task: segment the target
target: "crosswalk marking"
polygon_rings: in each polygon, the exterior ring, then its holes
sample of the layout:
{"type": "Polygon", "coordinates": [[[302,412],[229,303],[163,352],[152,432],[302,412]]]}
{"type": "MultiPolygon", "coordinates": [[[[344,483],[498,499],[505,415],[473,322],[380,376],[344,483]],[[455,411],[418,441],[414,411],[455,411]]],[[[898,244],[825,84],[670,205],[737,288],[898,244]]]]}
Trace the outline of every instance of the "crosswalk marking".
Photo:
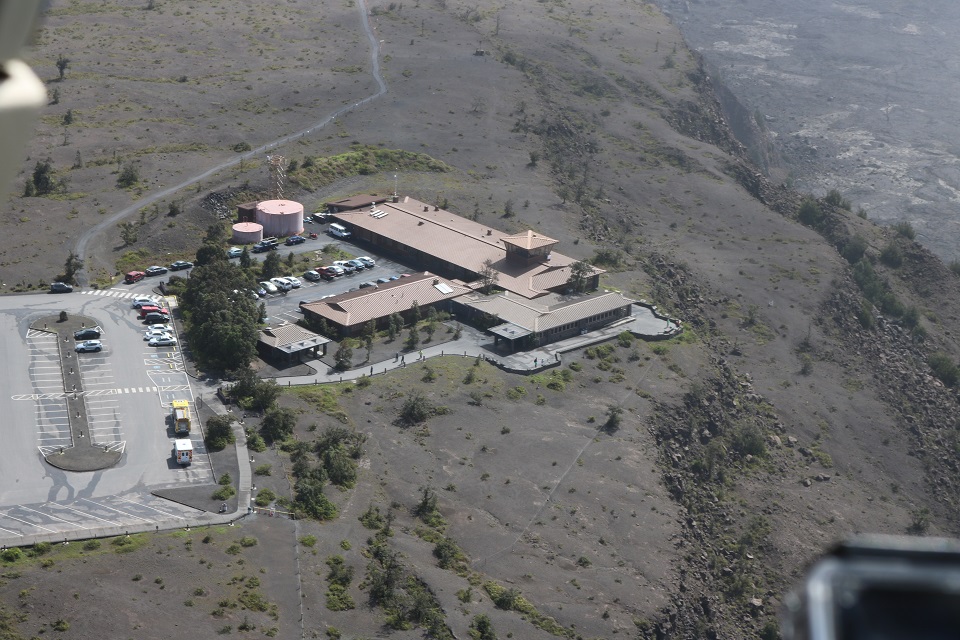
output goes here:
{"type": "Polygon", "coordinates": [[[44,400],[61,399],[75,396],[79,397],[84,396],[88,397],[97,396],[142,393],[155,393],[173,391],[185,391],[190,389],[190,385],[169,385],[165,386],[158,386],[123,388],[113,388],[88,390],[80,392],[63,392],[39,394],[17,394],[10,397],[14,400],[44,400]]]}

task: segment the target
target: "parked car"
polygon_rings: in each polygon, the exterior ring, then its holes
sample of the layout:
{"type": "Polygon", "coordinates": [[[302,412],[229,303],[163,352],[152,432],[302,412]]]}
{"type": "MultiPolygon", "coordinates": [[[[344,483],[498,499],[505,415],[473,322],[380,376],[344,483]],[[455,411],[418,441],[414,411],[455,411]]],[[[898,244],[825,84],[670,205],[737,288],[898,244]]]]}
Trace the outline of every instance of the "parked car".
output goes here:
{"type": "Polygon", "coordinates": [[[149,324],[168,323],[169,321],[169,316],[166,314],[158,312],[149,312],[142,318],[145,323],[149,324]]]}
{"type": "Polygon", "coordinates": [[[258,285],[256,289],[252,289],[251,291],[255,296],[259,297],[263,297],[267,295],[267,291],[263,287],[258,285]]]}
{"type": "Polygon", "coordinates": [[[356,272],[357,268],[348,261],[334,261],[333,265],[343,270],[345,274],[350,275],[356,272]]]}
{"type": "Polygon", "coordinates": [[[355,267],[359,271],[366,269],[367,267],[365,263],[357,259],[353,259],[346,261],[355,267]]]}
{"type": "Polygon", "coordinates": [[[78,330],[74,334],[75,340],[84,340],[97,339],[101,337],[101,329],[98,327],[91,327],[78,330]]]}
{"type": "Polygon", "coordinates": [[[376,282],[366,281],[361,283],[360,284],[358,288],[360,289],[365,288],[369,288],[371,287],[376,288],[376,282]]]}
{"type": "Polygon", "coordinates": [[[382,284],[388,283],[392,281],[392,279],[388,277],[380,277],[382,278],[378,278],[376,282],[382,284]]]}
{"type": "Polygon", "coordinates": [[[89,340],[80,343],[76,345],[75,349],[77,353],[92,352],[100,352],[102,349],[102,344],[100,340],[89,340]]]}
{"type": "Polygon", "coordinates": [[[286,245],[289,246],[300,244],[305,242],[306,238],[298,235],[294,235],[287,238],[285,242],[286,245]]]}
{"type": "Polygon", "coordinates": [[[138,309],[145,305],[157,305],[158,301],[152,297],[146,296],[138,296],[134,298],[131,307],[138,309]]]}
{"type": "Polygon", "coordinates": [[[337,277],[344,276],[345,270],[340,267],[333,265],[319,267],[317,270],[324,279],[331,280],[337,277]]]}
{"type": "Polygon", "coordinates": [[[390,277],[389,275],[389,280],[392,281],[399,280],[401,276],[397,275],[391,275],[390,277]]]}
{"type": "Polygon", "coordinates": [[[293,288],[291,283],[285,278],[280,277],[274,277],[269,280],[276,286],[279,291],[283,292],[287,292],[293,288]]]}
{"type": "Polygon", "coordinates": [[[170,330],[168,324],[154,324],[148,325],[144,328],[145,333],[152,330],[156,330],[164,332],[169,332],[170,330]]]}
{"type": "Polygon", "coordinates": [[[269,237],[262,240],[253,247],[253,253],[259,253],[276,249],[279,243],[278,239],[274,237],[269,237]]]}
{"type": "Polygon", "coordinates": [[[171,271],[175,271],[187,269],[192,268],[195,264],[189,261],[179,260],[172,263],[169,267],[171,271]]]}
{"type": "Polygon", "coordinates": [[[165,315],[169,315],[169,310],[165,308],[155,305],[142,305],[140,309],[139,315],[142,320],[147,313],[155,312],[160,313],[165,315]]]}
{"type": "Polygon", "coordinates": [[[73,291],[73,286],[69,284],[61,282],[53,282],[50,286],[50,293],[65,293],[73,291]]]}
{"type": "Polygon", "coordinates": [[[302,286],[302,282],[296,277],[292,276],[285,276],[284,278],[290,283],[293,288],[299,288],[302,286]]]}
{"type": "Polygon", "coordinates": [[[154,265],[144,270],[144,274],[147,276],[155,276],[164,274],[168,272],[167,268],[162,266],[154,265]]]}
{"type": "Polygon", "coordinates": [[[261,288],[265,290],[265,292],[273,294],[278,293],[279,289],[273,282],[269,281],[263,281],[259,283],[261,288]]]}
{"type": "Polygon", "coordinates": [[[125,274],[124,282],[128,284],[132,284],[139,281],[144,279],[145,274],[141,271],[132,271],[125,274]]]}
{"type": "Polygon", "coordinates": [[[227,256],[229,259],[241,257],[243,250],[241,247],[231,247],[227,252],[227,256]]]}
{"type": "Polygon", "coordinates": [[[314,270],[309,270],[303,273],[303,278],[309,281],[315,282],[321,280],[321,274],[314,270]]]}
{"type": "Polygon", "coordinates": [[[355,260],[362,262],[366,268],[370,269],[375,267],[376,265],[375,261],[371,258],[367,256],[360,256],[355,260]]]}
{"type": "Polygon", "coordinates": [[[146,341],[165,336],[169,336],[173,334],[171,334],[169,328],[165,326],[163,329],[151,329],[144,332],[143,340],[146,341]]]}
{"type": "Polygon", "coordinates": [[[153,347],[164,346],[171,346],[176,344],[176,339],[171,335],[166,335],[152,338],[148,341],[148,345],[153,347]]]}

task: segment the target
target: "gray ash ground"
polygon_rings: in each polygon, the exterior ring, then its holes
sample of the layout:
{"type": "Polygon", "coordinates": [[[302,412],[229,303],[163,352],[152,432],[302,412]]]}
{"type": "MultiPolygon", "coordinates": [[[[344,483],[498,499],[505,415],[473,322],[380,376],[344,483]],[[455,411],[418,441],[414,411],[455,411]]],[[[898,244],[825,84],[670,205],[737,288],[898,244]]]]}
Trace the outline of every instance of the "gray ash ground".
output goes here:
{"type": "Polygon", "coordinates": [[[960,66],[960,56],[954,44],[955,25],[960,24],[960,4],[946,0],[907,4],[893,0],[847,3],[828,0],[746,0],[736,3],[711,1],[659,0],[692,47],[703,54],[718,77],[751,111],[756,109],[777,140],[799,188],[820,195],[835,187],[856,205],[864,207],[871,219],[887,224],[908,220],[917,232],[917,240],[947,262],[959,257],[956,247],[960,234],[960,131],[953,116],[960,93],[956,71],[960,66]]]}

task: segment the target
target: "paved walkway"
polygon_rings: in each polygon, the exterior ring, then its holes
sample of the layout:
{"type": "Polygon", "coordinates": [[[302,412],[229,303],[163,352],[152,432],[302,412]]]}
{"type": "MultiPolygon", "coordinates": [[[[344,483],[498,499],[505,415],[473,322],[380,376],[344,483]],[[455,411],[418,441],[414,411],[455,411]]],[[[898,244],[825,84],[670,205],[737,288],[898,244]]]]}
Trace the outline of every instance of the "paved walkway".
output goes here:
{"type": "Polygon", "coordinates": [[[365,376],[378,375],[437,356],[481,357],[505,370],[518,373],[531,373],[558,365],[563,361],[561,354],[611,340],[624,331],[629,331],[640,339],[657,340],[673,337],[682,331],[679,322],[659,315],[654,308],[635,303],[632,307],[633,315],[605,327],[531,350],[507,355],[498,354],[494,349],[494,342],[491,336],[471,327],[461,325],[461,338],[433,346],[426,346],[421,350],[403,354],[399,359],[390,359],[371,365],[340,372],[321,360],[310,360],[303,363],[314,369],[315,373],[297,376],[285,376],[275,378],[278,385],[287,386],[332,383],[355,380],[365,376]]]}

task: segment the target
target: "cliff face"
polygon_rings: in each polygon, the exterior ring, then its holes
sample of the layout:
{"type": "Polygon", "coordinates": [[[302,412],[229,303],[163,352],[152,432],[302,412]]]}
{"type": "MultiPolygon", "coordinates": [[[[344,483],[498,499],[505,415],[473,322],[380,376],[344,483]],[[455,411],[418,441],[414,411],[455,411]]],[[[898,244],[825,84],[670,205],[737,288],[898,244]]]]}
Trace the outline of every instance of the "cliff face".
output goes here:
{"type": "MultiPolygon", "coordinates": [[[[687,64],[669,79],[645,69],[645,81],[618,82],[618,112],[630,113],[636,123],[631,132],[609,117],[589,119],[591,104],[567,98],[562,107],[572,121],[593,123],[579,131],[596,143],[589,152],[592,188],[608,197],[568,203],[592,238],[617,249],[612,284],[647,294],[686,322],[695,342],[672,351],[663,361],[683,372],[679,395],[654,397],[648,427],[656,442],[663,483],[682,514],[674,544],[681,551],[671,601],[644,637],[772,637],[779,600],[805,565],[834,541],[857,532],[952,531],[959,477],[953,457],[952,417],[958,396],[933,376],[927,363],[932,353],[945,350],[955,360],[956,295],[930,297],[934,290],[957,292],[957,277],[915,243],[878,227],[832,200],[817,203],[823,216],[805,226],[796,219],[804,197],[782,184],[780,161],[762,126],[728,91],[711,83],[698,56],[685,52],[687,64]],[[845,257],[857,242],[865,244],[864,263],[855,268],[845,257]],[[898,267],[879,259],[891,245],[905,255],[898,267]],[[871,269],[877,280],[865,283],[862,270],[871,269]]],[[[569,185],[570,173],[558,166],[554,178],[569,185]]],[[[547,103],[560,110],[557,94],[543,91],[547,103]]],[[[555,87],[546,69],[537,81],[555,87]]],[[[550,145],[551,131],[539,131],[550,145]]]]}

